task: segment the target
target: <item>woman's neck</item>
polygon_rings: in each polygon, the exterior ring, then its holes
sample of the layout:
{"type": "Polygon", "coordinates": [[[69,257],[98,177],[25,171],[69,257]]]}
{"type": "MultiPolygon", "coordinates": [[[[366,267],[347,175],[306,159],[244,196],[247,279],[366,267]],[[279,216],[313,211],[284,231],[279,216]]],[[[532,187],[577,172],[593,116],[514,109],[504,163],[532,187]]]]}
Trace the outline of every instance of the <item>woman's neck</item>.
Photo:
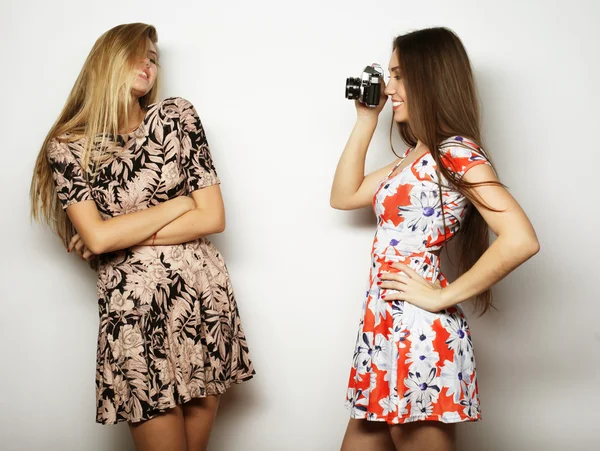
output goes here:
{"type": "Polygon", "coordinates": [[[145,113],[140,104],[138,98],[132,97],[129,107],[129,112],[128,123],[124,125],[122,132],[128,133],[138,128],[140,124],[144,119],[145,113]]]}
{"type": "Polygon", "coordinates": [[[413,151],[417,152],[421,150],[422,149],[427,149],[427,147],[421,140],[417,140],[417,142],[414,148],[413,147],[413,151]]]}

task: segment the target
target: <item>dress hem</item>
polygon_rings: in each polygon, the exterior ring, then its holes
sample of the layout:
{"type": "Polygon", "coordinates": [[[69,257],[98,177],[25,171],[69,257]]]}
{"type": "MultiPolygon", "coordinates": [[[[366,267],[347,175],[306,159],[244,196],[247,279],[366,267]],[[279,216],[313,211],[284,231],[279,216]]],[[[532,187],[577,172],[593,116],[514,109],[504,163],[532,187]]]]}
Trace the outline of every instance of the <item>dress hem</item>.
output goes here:
{"type": "Polygon", "coordinates": [[[239,378],[233,381],[229,381],[221,385],[221,388],[210,392],[204,391],[203,395],[193,396],[184,396],[177,402],[173,399],[169,405],[160,408],[152,409],[152,414],[147,415],[135,420],[131,420],[127,418],[118,418],[113,421],[107,421],[98,417],[96,419],[96,424],[109,425],[113,425],[124,422],[135,424],[152,419],[180,405],[187,403],[193,399],[201,399],[210,396],[219,396],[225,393],[231,386],[243,383],[251,379],[255,376],[255,371],[253,373],[239,377],[239,378]]]}
{"type": "Polygon", "coordinates": [[[423,421],[431,421],[449,424],[468,422],[476,422],[481,420],[481,415],[474,417],[468,417],[464,419],[452,420],[444,419],[442,415],[431,415],[427,417],[415,416],[403,418],[399,418],[397,417],[391,420],[391,421],[385,418],[369,418],[369,412],[362,412],[358,415],[351,411],[350,418],[353,419],[364,420],[374,422],[385,422],[390,425],[398,425],[423,421]]]}

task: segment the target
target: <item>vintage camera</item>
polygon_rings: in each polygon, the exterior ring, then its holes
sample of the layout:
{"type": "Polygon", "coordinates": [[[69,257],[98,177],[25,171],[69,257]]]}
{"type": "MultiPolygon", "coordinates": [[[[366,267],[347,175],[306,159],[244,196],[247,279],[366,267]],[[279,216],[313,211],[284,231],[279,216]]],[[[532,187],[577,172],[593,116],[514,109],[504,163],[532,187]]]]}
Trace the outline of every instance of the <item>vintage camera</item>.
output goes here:
{"type": "Polygon", "coordinates": [[[379,64],[373,64],[364,68],[361,78],[351,77],[347,78],[346,82],[345,97],[352,100],[357,100],[368,107],[376,107],[380,101],[381,89],[380,80],[382,80],[384,75],[383,70],[379,64]]]}

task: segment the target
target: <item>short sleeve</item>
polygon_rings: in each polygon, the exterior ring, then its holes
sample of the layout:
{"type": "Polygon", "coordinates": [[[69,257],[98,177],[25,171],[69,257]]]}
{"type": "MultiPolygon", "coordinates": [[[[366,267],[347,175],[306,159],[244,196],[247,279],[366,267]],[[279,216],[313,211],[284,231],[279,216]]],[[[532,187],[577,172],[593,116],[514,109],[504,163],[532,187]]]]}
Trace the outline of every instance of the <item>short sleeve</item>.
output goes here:
{"type": "Polygon", "coordinates": [[[179,106],[180,114],[181,140],[181,159],[182,167],[186,176],[188,189],[189,193],[202,188],[220,183],[214,166],[209,147],[204,130],[198,115],[194,107],[191,103],[184,99],[178,98],[177,102],[179,106]]]}
{"type": "Polygon", "coordinates": [[[64,210],[72,204],[93,199],[89,185],[84,175],[80,161],[75,156],[67,143],[52,139],[49,143],[47,150],[47,155],[55,185],[58,198],[64,210]]]}
{"type": "Polygon", "coordinates": [[[458,136],[445,140],[440,146],[440,156],[442,164],[459,179],[463,177],[468,170],[481,164],[491,165],[489,161],[485,156],[484,152],[475,143],[460,136],[458,136]]]}

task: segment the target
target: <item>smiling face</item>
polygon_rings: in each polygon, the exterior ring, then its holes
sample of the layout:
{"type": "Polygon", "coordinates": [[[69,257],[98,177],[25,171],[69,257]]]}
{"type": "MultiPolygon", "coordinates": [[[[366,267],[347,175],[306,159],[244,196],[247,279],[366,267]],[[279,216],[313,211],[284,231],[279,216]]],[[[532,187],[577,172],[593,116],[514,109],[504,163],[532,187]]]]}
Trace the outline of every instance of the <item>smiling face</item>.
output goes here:
{"type": "Polygon", "coordinates": [[[408,122],[409,118],[408,109],[408,105],[406,95],[406,91],[404,83],[404,79],[396,51],[393,51],[389,64],[390,79],[387,85],[386,84],[385,94],[391,97],[394,114],[393,118],[397,122],[408,122]]]}
{"type": "Polygon", "coordinates": [[[156,46],[148,39],[146,55],[139,59],[134,65],[134,70],[136,73],[136,77],[132,89],[132,95],[138,98],[145,96],[153,87],[156,81],[158,69],[157,67],[158,57],[156,46]]]}

